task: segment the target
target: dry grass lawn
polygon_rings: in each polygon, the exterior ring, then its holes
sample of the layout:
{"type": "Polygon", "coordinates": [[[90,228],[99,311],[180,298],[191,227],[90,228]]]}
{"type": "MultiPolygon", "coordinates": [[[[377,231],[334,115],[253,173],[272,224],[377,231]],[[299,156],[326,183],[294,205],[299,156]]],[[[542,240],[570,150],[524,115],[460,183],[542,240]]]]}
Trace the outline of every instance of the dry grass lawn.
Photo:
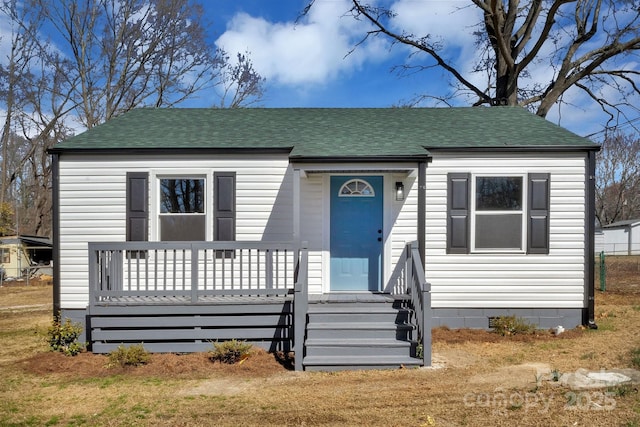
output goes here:
{"type": "Polygon", "coordinates": [[[637,290],[640,276],[636,271],[627,281],[631,286],[615,287],[604,293],[596,292],[597,330],[573,330],[556,337],[545,331],[526,337],[503,337],[484,331],[434,329],[433,347],[435,368],[326,373],[294,372],[287,369],[285,361],[263,352],[256,352],[241,365],[223,365],[211,363],[204,354],[180,355],[154,355],[150,364],[135,368],[108,368],[106,356],[86,353],[73,357],[48,352],[44,340],[51,317],[51,285],[7,286],[0,288],[0,419],[1,426],[180,426],[257,425],[506,426],[640,426],[640,396],[637,386],[623,386],[600,390],[572,391],[553,381],[540,381],[543,365],[560,374],[581,368],[595,370],[633,367],[633,351],[640,359],[640,294],[637,290]]]}

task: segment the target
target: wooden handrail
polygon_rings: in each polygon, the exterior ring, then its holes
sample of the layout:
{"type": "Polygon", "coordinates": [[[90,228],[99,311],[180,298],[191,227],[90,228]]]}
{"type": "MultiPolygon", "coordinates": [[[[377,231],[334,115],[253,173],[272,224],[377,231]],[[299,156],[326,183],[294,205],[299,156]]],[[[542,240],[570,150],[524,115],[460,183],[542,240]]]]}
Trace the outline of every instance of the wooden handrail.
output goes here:
{"type": "Polygon", "coordinates": [[[417,242],[406,244],[406,262],[405,267],[406,289],[411,299],[411,303],[414,310],[414,320],[417,326],[418,342],[422,349],[422,360],[424,366],[431,366],[431,288],[430,283],[426,281],[425,274],[419,249],[417,242]]]}
{"type": "Polygon", "coordinates": [[[294,292],[294,332],[293,347],[295,356],[294,363],[294,367],[296,371],[303,371],[304,345],[307,321],[308,303],[308,244],[304,241],[297,257],[298,261],[294,292]]]}

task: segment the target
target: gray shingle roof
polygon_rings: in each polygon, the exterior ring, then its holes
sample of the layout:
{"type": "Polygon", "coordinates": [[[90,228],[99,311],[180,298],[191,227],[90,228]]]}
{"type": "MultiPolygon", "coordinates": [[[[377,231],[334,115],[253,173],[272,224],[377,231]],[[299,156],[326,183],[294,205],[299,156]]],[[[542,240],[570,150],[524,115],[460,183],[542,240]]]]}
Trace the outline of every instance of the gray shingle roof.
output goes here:
{"type": "Polygon", "coordinates": [[[632,226],[636,224],[640,224],[640,219],[632,219],[628,220],[624,220],[615,222],[610,224],[604,225],[601,227],[606,229],[609,228],[623,228],[628,226],[632,226]]]}
{"type": "Polygon", "coordinates": [[[363,108],[221,109],[137,109],[56,145],[51,152],[116,150],[123,153],[129,150],[176,149],[180,150],[197,149],[278,149],[290,151],[290,158],[326,158],[425,157],[430,149],[499,148],[542,148],[595,149],[597,145],[518,107],[401,109],[395,108],[363,108]]]}

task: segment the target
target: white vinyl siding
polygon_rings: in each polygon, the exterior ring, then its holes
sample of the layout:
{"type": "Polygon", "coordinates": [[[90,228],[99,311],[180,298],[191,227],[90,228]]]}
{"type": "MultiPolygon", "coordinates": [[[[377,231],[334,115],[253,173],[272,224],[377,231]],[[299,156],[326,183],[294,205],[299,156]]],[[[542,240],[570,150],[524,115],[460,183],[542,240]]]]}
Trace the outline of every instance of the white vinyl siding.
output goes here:
{"type": "Polygon", "coordinates": [[[384,287],[386,291],[393,291],[399,289],[402,278],[402,269],[404,266],[404,253],[407,243],[413,242],[417,242],[418,192],[417,165],[416,167],[416,173],[410,176],[402,175],[392,176],[390,184],[395,194],[395,181],[402,181],[405,186],[405,201],[400,201],[392,200],[391,205],[392,205],[391,214],[388,220],[390,231],[389,235],[391,256],[390,269],[385,277],[386,281],[384,287]]]}
{"type": "Polygon", "coordinates": [[[508,155],[494,154],[442,153],[433,154],[433,161],[427,167],[426,199],[426,276],[432,287],[432,307],[437,308],[582,308],[584,304],[585,222],[585,155],[560,153],[508,155]],[[446,254],[447,174],[452,172],[470,173],[476,175],[520,175],[530,173],[550,173],[550,247],[548,255],[516,254],[446,254]]]}
{"type": "Polygon", "coordinates": [[[325,213],[323,199],[324,199],[323,178],[321,174],[313,174],[305,178],[301,178],[300,183],[301,202],[300,219],[301,223],[300,227],[301,239],[302,242],[307,242],[309,251],[308,278],[309,288],[309,293],[322,293],[323,253],[323,217],[329,213],[325,213]]]}
{"type": "MultiPolygon", "coordinates": [[[[150,156],[136,161],[124,156],[87,156],[66,154],[61,157],[59,165],[60,211],[60,267],[61,303],[63,309],[85,308],[88,301],[88,242],[124,242],[126,235],[126,172],[148,172],[156,176],[175,173],[177,167],[185,173],[204,170],[208,173],[206,187],[210,193],[212,186],[210,179],[215,171],[225,171],[236,172],[236,200],[237,206],[236,241],[292,241],[293,195],[292,172],[288,164],[287,155],[261,155],[249,156],[215,155],[150,156]]],[[[156,228],[157,209],[153,206],[150,210],[150,229],[156,228]]],[[[150,240],[157,240],[157,232],[150,231],[150,240]]],[[[207,194],[207,203],[211,203],[211,194],[207,194]]],[[[209,204],[206,211],[211,211],[209,204]]]]}
{"type": "MultiPolygon", "coordinates": [[[[426,193],[426,276],[432,287],[433,308],[519,308],[582,308],[584,303],[585,197],[585,155],[556,153],[519,155],[447,153],[436,152],[427,168],[426,193]],[[451,172],[491,175],[550,173],[550,247],[548,255],[505,254],[488,254],[446,255],[447,175],[451,172]]],[[[236,156],[232,155],[154,156],[134,161],[124,156],[88,156],[64,154],[60,159],[60,278],[63,309],[85,308],[88,300],[87,242],[125,242],[126,172],[150,172],[150,179],[180,170],[186,173],[207,173],[208,189],[214,172],[236,172],[236,239],[240,241],[291,241],[293,237],[294,175],[286,155],[236,156]]],[[[384,190],[384,290],[392,291],[400,279],[403,253],[406,243],[417,241],[418,195],[417,164],[367,165],[375,170],[390,168],[389,172],[377,172],[385,179],[384,190]],[[395,201],[395,181],[402,181],[405,186],[405,201],[395,201]],[[395,172],[404,169],[412,172],[395,172]]],[[[300,240],[309,244],[309,293],[322,293],[324,265],[328,252],[328,178],[332,172],[321,171],[302,176],[300,180],[300,240]]],[[[150,208],[150,240],[157,240],[154,223],[157,209],[150,208]]],[[[353,172],[364,165],[341,165],[353,175],[371,174],[353,172]]],[[[150,186],[151,204],[154,191],[150,186]]]]}

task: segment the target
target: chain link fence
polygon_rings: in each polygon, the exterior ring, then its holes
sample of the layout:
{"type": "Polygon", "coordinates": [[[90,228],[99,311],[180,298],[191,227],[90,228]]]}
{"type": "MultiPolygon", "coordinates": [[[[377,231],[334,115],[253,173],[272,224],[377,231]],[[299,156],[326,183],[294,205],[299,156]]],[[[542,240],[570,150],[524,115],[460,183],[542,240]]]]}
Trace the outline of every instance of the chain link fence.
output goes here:
{"type": "Polygon", "coordinates": [[[617,293],[627,293],[640,294],[640,247],[636,255],[622,255],[603,251],[597,254],[595,258],[595,287],[601,291],[617,293]]]}
{"type": "Polygon", "coordinates": [[[29,285],[33,282],[52,282],[53,269],[51,265],[35,265],[22,268],[16,268],[18,267],[10,268],[0,267],[0,286],[7,284],[29,285]]]}

